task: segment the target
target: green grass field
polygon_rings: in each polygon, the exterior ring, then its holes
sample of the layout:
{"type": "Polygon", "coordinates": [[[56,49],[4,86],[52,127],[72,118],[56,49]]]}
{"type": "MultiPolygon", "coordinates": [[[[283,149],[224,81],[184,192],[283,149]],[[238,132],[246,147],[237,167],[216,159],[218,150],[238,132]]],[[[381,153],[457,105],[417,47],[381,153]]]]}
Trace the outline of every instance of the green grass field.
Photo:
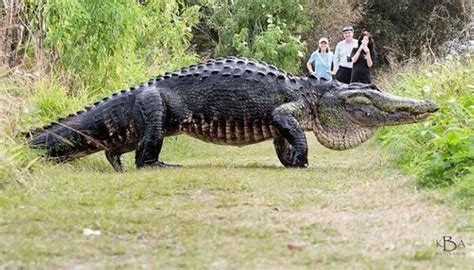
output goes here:
{"type": "Polygon", "coordinates": [[[468,268],[474,266],[474,234],[473,213],[449,205],[437,191],[416,189],[414,179],[391,166],[389,157],[372,142],[353,150],[338,152],[322,148],[311,133],[307,133],[310,146],[310,167],[306,169],[286,169],[281,166],[274,152],[271,141],[242,148],[206,144],[185,136],[169,138],[165,141],[162,158],[166,162],[182,164],[183,168],[136,170],[133,166],[133,153],[125,156],[127,172],[120,174],[115,172],[101,153],[67,164],[54,165],[46,164],[35,165],[35,171],[24,185],[14,184],[4,186],[0,191],[0,267],[19,266],[47,268],[53,267],[102,268],[106,267],[187,268],[267,268],[365,268],[382,269],[405,268],[468,268]],[[457,250],[464,253],[449,256],[434,244],[445,235],[450,235],[466,244],[466,248],[457,250]],[[85,235],[85,229],[92,229],[97,235],[85,235]]]}

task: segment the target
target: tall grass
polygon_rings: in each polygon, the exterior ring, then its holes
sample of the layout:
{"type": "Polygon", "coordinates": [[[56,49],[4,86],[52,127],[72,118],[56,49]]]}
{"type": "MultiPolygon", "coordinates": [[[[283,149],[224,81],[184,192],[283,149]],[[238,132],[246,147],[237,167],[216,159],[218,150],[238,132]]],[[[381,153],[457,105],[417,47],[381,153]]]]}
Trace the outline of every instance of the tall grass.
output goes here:
{"type": "Polygon", "coordinates": [[[379,138],[395,157],[396,162],[405,169],[417,175],[417,182],[420,187],[439,188],[444,188],[454,196],[467,207],[472,207],[474,200],[474,117],[474,59],[468,55],[461,58],[451,57],[433,64],[417,67],[415,72],[397,73],[382,81],[382,85],[391,92],[405,96],[436,99],[440,105],[440,110],[426,122],[414,125],[405,126],[395,129],[385,129],[379,133],[379,138]]]}
{"type": "Polygon", "coordinates": [[[37,156],[26,149],[21,133],[33,127],[40,127],[61,117],[74,112],[110,94],[137,84],[170,70],[176,69],[193,63],[198,59],[197,55],[187,51],[191,37],[191,27],[197,23],[199,18],[199,10],[197,6],[186,6],[182,0],[165,1],[161,0],[147,1],[124,0],[114,1],[100,1],[88,0],[74,1],[53,0],[49,1],[24,1],[20,2],[22,19],[29,29],[23,34],[35,42],[30,42],[17,50],[24,50],[27,63],[21,69],[13,69],[0,72],[0,98],[8,102],[0,104],[1,121],[0,126],[0,161],[1,177],[0,185],[7,183],[14,183],[16,179],[28,179],[30,170],[34,169],[37,156]]]}
{"type": "Polygon", "coordinates": [[[108,94],[149,78],[168,69],[174,69],[195,61],[197,57],[186,52],[191,36],[190,28],[198,22],[199,12],[196,6],[184,7],[181,1],[147,1],[141,4],[133,0],[109,1],[94,1],[90,0],[76,1],[69,1],[53,0],[46,4],[44,15],[46,19],[47,28],[45,42],[49,49],[55,72],[60,75],[69,91],[75,93],[79,91],[84,91],[93,96],[108,94]]]}
{"type": "Polygon", "coordinates": [[[23,118],[27,111],[26,102],[19,98],[13,96],[3,90],[11,89],[15,89],[15,85],[5,84],[0,79],[0,89],[2,89],[0,93],[0,179],[0,189],[11,184],[17,184],[26,185],[31,176],[29,172],[38,159],[38,155],[28,149],[26,145],[22,143],[22,139],[16,136],[20,129],[20,123],[27,120],[23,118]]]}

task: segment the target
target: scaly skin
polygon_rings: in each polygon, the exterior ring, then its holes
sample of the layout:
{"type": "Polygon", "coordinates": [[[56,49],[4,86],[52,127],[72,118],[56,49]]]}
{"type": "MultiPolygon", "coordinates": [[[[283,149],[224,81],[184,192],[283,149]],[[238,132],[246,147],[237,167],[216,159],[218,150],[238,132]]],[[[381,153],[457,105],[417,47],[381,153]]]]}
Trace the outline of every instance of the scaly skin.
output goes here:
{"type": "Polygon", "coordinates": [[[204,141],[219,144],[242,146],[273,139],[278,158],[285,167],[306,167],[308,163],[305,130],[312,130],[321,144],[332,149],[341,150],[355,147],[370,138],[377,127],[419,122],[438,109],[433,101],[411,99],[393,96],[378,89],[374,86],[362,84],[320,83],[313,77],[296,77],[275,67],[255,60],[230,57],[203,62],[156,78],[144,84],[120,92],[66,118],[30,133],[28,137],[30,148],[46,148],[48,157],[59,162],[69,161],[92,153],[104,150],[109,161],[118,172],[123,170],[119,155],[136,149],[136,164],[138,168],[149,166],[163,167],[168,165],[158,161],[164,137],[184,133],[204,141]]]}

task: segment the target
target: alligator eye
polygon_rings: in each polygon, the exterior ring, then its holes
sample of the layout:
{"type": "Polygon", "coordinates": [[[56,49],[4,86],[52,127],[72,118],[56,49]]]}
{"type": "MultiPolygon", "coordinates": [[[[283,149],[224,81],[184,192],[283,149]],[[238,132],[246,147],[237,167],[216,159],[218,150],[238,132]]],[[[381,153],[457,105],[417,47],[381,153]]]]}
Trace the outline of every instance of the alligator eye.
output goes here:
{"type": "Polygon", "coordinates": [[[361,96],[356,96],[358,97],[354,97],[350,99],[351,103],[354,103],[364,105],[371,105],[372,103],[373,102],[369,99],[365,97],[361,96]]]}

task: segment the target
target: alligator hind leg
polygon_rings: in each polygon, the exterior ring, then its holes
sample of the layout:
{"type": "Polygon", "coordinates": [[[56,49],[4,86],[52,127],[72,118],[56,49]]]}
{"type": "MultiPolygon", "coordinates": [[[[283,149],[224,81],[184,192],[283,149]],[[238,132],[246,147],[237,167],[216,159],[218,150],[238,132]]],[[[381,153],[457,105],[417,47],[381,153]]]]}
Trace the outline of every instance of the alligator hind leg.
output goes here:
{"type": "Polygon", "coordinates": [[[137,168],[147,167],[151,166],[161,167],[158,161],[163,142],[164,132],[164,120],[165,114],[163,102],[160,93],[158,89],[151,89],[141,92],[137,97],[134,110],[138,128],[141,132],[141,137],[136,151],[135,160],[137,168]]]}
{"type": "Polygon", "coordinates": [[[141,131],[141,138],[138,144],[135,157],[135,161],[137,168],[150,167],[176,167],[180,165],[167,164],[159,161],[159,156],[162,147],[164,135],[164,126],[166,113],[164,104],[160,94],[159,89],[150,89],[144,91],[137,96],[135,111],[135,118],[137,121],[137,126],[141,131]]]}
{"type": "Polygon", "coordinates": [[[272,114],[273,120],[273,125],[277,128],[279,135],[274,140],[274,146],[280,161],[285,167],[308,167],[308,158],[307,160],[308,148],[304,131],[296,119],[293,115],[299,108],[297,104],[289,103],[281,106],[274,110],[272,114]]]}
{"type": "Polygon", "coordinates": [[[116,171],[119,172],[123,172],[123,166],[121,160],[121,154],[108,150],[106,150],[105,153],[107,159],[111,164],[116,171]]]}

